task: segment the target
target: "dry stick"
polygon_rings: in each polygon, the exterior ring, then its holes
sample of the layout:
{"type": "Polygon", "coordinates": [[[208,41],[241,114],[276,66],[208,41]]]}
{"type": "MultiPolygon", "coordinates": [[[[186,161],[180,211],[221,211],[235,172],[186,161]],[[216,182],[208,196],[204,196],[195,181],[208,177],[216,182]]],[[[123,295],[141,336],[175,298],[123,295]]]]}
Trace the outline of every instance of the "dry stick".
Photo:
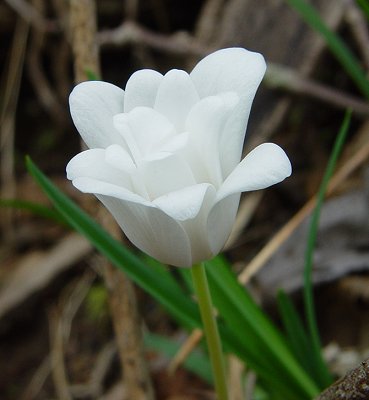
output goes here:
{"type": "MultiPolygon", "coordinates": [[[[16,112],[23,71],[27,40],[29,31],[29,24],[20,18],[17,18],[11,50],[8,71],[4,77],[4,84],[5,88],[0,118],[0,152],[1,156],[0,167],[0,174],[2,185],[0,192],[2,198],[14,198],[16,190],[16,183],[14,171],[14,146],[16,118],[16,112]]],[[[12,240],[14,233],[12,219],[13,211],[9,209],[4,214],[1,220],[1,225],[6,233],[5,240],[12,240]]]]}
{"type": "Polygon", "coordinates": [[[242,377],[245,372],[245,363],[240,360],[240,359],[233,355],[228,355],[228,380],[229,396],[231,400],[245,400],[245,396],[243,384],[244,383],[242,377]]]}
{"type": "Polygon", "coordinates": [[[71,37],[74,59],[74,70],[76,83],[88,80],[88,71],[92,71],[95,75],[100,76],[100,68],[98,52],[98,47],[96,43],[96,17],[95,4],[94,0],[70,0],[70,27],[71,37]]]}
{"type": "Polygon", "coordinates": [[[51,370],[54,384],[59,399],[72,400],[72,396],[70,390],[65,363],[65,348],[69,339],[73,319],[87,294],[92,284],[95,274],[88,271],[77,283],[73,283],[72,292],[69,286],[63,292],[59,304],[53,306],[49,313],[50,336],[51,352],[51,370]]]}
{"type": "MultiPolygon", "coordinates": [[[[111,312],[122,368],[123,377],[125,385],[127,399],[144,400],[154,399],[154,394],[143,349],[142,322],[138,312],[134,287],[131,281],[122,273],[106,262],[104,268],[105,283],[108,289],[111,312]]],[[[90,71],[100,76],[98,57],[98,47],[96,43],[96,19],[95,4],[93,0],[70,0],[70,9],[72,40],[73,49],[75,60],[75,72],[76,82],[87,80],[86,71],[90,71]]],[[[120,237],[121,231],[109,216],[108,222],[103,216],[105,211],[101,207],[100,221],[113,236],[120,237]]]]}
{"type": "MultiPolygon", "coordinates": [[[[132,44],[144,44],[152,48],[172,54],[181,55],[191,55],[199,57],[203,56],[212,52],[215,48],[205,46],[190,34],[183,32],[167,35],[159,34],[142,27],[138,24],[131,21],[127,21],[117,28],[110,30],[103,31],[98,34],[98,44],[102,46],[114,45],[117,46],[126,46],[132,44]]],[[[363,116],[369,117],[369,107],[368,103],[352,96],[314,81],[301,75],[290,68],[284,66],[273,64],[268,64],[268,68],[263,82],[267,87],[275,89],[282,89],[289,92],[303,94],[343,109],[351,108],[354,113],[363,116]]]]}
{"type": "MultiPolygon", "coordinates": [[[[261,267],[269,260],[276,251],[291,235],[295,230],[312,211],[314,209],[316,202],[316,196],[314,196],[282,227],[262,249],[244,268],[238,277],[239,281],[243,284],[247,283],[252,276],[256,274],[261,267]]],[[[354,153],[348,160],[334,175],[330,181],[327,191],[327,195],[329,195],[356,169],[369,158],[369,142],[367,142],[354,153]]],[[[365,130],[369,129],[369,122],[366,122],[364,126],[365,130]]]]}
{"type": "Polygon", "coordinates": [[[30,381],[26,387],[23,393],[20,397],[21,400],[25,400],[36,399],[51,371],[50,355],[48,355],[42,360],[41,364],[37,368],[30,381]]]}
{"type": "Polygon", "coordinates": [[[30,4],[24,0],[5,0],[8,5],[17,12],[22,19],[27,22],[31,24],[35,29],[43,31],[54,31],[57,29],[54,21],[50,21],[46,19],[30,4]]]}
{"type": "Polygon", "coordinates": [[[332,88],[318,83],[310,79],[304,77],[292,69],[287,67],[269,63],[264,82],[268,88],[284,89],[290,92],[300,94],[318,99],[343,109],[349,108],[353,110],[355,109],[355,113],[367,117],[369,116],[369,104],[332,88]]]}
{"type": "Polygon", "coordinates": [[[203,336],[203,331],[200,329],[194,329],[189,336],[182,345],[175,355],[171,360],[168,367],[168,373],[173,374],[176,370],[184,361],[196,346],[199,342],[203,336]]]}
{"type": "MultiPolygon", "coordinates": [[[[28,51],[27,61],[28,75],[37,96],[44,109],[47,110],[59,126],[65,126],[68,116],[64,106],[57,97],[44,71],[42,64],[42,52],[44,47],[45,31],[33,30],[28,51]]],[[[41,15],[45,10],[46,5],[44,0],[31,0],[35,10],[36,8],[41,15]]]]}
{"type": "Polygon", "coordinates": [[[364,13],[360,10],[355,1],[349,0],[347,6],[346,19],[349,24],[350,28],[358,46],[364,61],[366,69],[369,70],[369,33],[368,29],[367,22],[364,16],[364,13]]]}
{"type": "Polygon", "coordinates": [[[61,320],[62,318],[59,309],[55,306],[49,313],[50,336],[51,356],[51,371],[57,397],[64,400],[72,400],[72,397],[69,388],[66,370],[64,360],[64,350],[63,329],[61,320]]]}

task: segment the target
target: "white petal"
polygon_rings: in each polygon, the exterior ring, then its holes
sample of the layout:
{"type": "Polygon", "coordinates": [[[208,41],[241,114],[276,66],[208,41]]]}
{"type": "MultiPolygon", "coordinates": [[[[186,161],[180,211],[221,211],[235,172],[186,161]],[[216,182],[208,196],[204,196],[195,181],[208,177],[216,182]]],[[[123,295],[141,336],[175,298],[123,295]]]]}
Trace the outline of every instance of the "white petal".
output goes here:
{"type": "Polygon", "coordinates": [[[130,77],[127,83],[125,90],[124,112],[128,112],[136,107],[141,106],[153,107],[157,93],[158,88],[163,77],[160,73],[153,70],[148,69],[144,69],[136,72],[130,77]]]}
{"type": "Polygon", "coordinates": [[[178,134],[167,139],[160,143],[160,144],[157,148],[158,151],[162,152],[173,153],[178,152],[184,149],[188,143],[188,136],[189,138],[188,132],[184,132],[180,134],[178,134]]]}
{"type": "Polygon", "coordinates": [[[199,101],[199,97],[194,85],[188,74],[184,71],[178,70],[170,70],[164,77],[159,87],[154,107],[157,111],[165,115],[175,126],[179,134],[183,131],[185,122],[189,111],[195,103],[199,101]]]}
{"type": "Polygon", "coordinates": [[[178,155],[168,153],[170,154],[160,154],[161,158],[153,159],[145,161],[140,167],[139,169],[145,182],[147,191],[151,199],[154,199],[170,192],[176,191],[188,186],[194,185],[196,183],[191,170],[187,163],[178,155]]]}
{"type": "Polygon", "coordinates": [[[126,114],[119,114],[114,117],[114,124],[124,138],[128,146],[132,153],[139,153],[142,158],[157,150],[158,144],[169,137],[174,136],[175,132],[173,124],[165,117],[156,111],[147,107],[138,107],[126,114]],[[133,147],[137,147],[137,151],[134,151],[133,147]]]}
{"type": "Polygon", "coordinates": [[[174,219],[182,221],[193,219],[197,216],[202,206],[206,193],[211,187],[215,194],[215,189],[210,185],[204,183],[186,187],[159,197],[152,202],[174,219]]]}
{"type": "Polygon", "coordinates": [[[115,168],[130,174],[136,168],[130,154],[121,146],[115,144],[108,147],[105,152],[105,159],[107,163],[115,168]]]}
{"type": "Polygon", "coordinates": [[[141,250],[163,263],[181,267],[192,267],[191,250],[190,243],[186,233],[183,229],[180,224],[171,218],[162,211],[156,208],[138,203],[127,201],[123,201],[105,196],[97,196],[110,211],[130,241],[141,250]]]}
{"type": "Polygon", "coordinates": [[[207,234],[209,242],[209,245],[214,255],[218,254],[224,246],[231,232],[236,216],[239,204],[240,194],[238,193],[222,199],[215,204],[210,211],[207,223],[207,234]]]}
{"type": "Polygon", "coordinates": [[[142,204],[148,206],[152,204],[142,197],[127,188],[114,183],[112,183],[94,178],[86,177],[76,177],[72,182],[75,187],[79,190],[84,193],[88,193],[98,195],[104,195],[113,197],[121,200],[125,200],[142,204]]]}
{"type": "MultiPolygon", "coordinates": [[[[200,184],[196,190],[198,194],[194,194],[198,199],[199,210],[198,210],[195,218],[183,220],[181,223],[186,232],[191,242],[192,260],[193,264],[213,258],[214,254],[209,244],[207,224],[209,212],[211,209],[214,203],[216,191],[214,186],[206,184],[200,184]]],[[[223,227],[219,227],[217,228],[223,229],[223,227]]]]}
{"type": "Polygon", "coordinates": [[[76,86],[73,90],[69,98],[70,110],[73,121],[82,138],[89,148],[105,148],[114,143],[123,144],[122,139],[113,124],[113,115],[123,112],[124,95],[124,91],[116,86],[105,82],[97,81],[87,81],[76,86]]]}
{"type": "Polygon", "coordinates": [[[227,176],[235,167],[239,161],[241,156],[243,142],[251,106],[257,89],[265,72],[266,67],[264,59],[260,54],[248,51],[241,48],[230,48],[216,51],[203,59],[194,68],[190,75],[201,98],[229,91],[234,91],[240,96],[240,102],[233,112],[233,116],[228,121],[225,128],[227,134],[223,136],[221,146],[221,160],[224,174],[227,176]]]}
{"type": "Polygon", "coordinates": [[[87,178],[80,178],[72,181],[76,188],[86,193],[92,193],[96,195],[110,211],[130,241],[141,250],[160,261],[166,264],[182,267],[191,267],[192,265],[190,241],[186,233],[180,224],[154,205],[136,194],[129,191],[124,188],[87,178]]]}
{"type": "Polygon", "coordinates": [[[72,181],[78,178],[91,178],[113,184],[130,188],[131,186],[129,175],[121,170],[117,169],[110,165],[105,160],[105,150],[101,149],[90,149],[76,155],[75,157],[71,159],[66,168],[67,174],[67,178],[72,181]]]}
{"type": "Polygon", "coordinates": [[[247,155],[228,177],[223,184],[217,194],[218,201],[234,193],[263,189],[280,182],[290,175],[292,171],[291,164],[286,154],[278,145],[271,143],[264,143],[256,148],[247,155]]]}
{"type": "Polygon", "coordinates": [[[223,175],[220,162],[219,154],[221,137],[224,130],[224,126],[232,111],[238,102],[238,97],[234,91],[217,96],[211,96],[203,99],[192,108],[186,122],[186,127],[189,132],[191,145],[195,147],[200,160],[204,163],[207,174],[207,181],[212,182],[218,189],[223,181],[223,175]]]}

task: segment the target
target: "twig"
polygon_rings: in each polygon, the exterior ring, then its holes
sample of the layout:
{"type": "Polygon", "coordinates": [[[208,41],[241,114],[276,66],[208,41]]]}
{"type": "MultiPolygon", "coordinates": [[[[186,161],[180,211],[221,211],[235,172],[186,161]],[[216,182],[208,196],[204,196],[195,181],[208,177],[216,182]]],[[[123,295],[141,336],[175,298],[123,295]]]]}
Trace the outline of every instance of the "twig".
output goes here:
{"type": "MultiPolygon", "coordinates": [[[[5,75],[5,88],[0,118],[0,152],[1,156],[0,169],[0,173],[2,185],[1,190],[1,196],[5,198],[11,198],[15,196],[16,186],[14,168],[14,148],[17,105],[24,66],[24,60],[29,29],[28,23],[19,18],[17,18],[10,55],[10,59],[8,69],[5,75]]],[[[4,238],[9,241],[13,238],[12,211],[8,209],[2,219],[1,224],[6,234],[4,238]]]]}
{"type": "Polygon", "coordinates": [[[124,3],[124,12],[126,20],[129,20],[134,21],[137,19],[138,11],[139,0],[126,0],[124,3]]]}
{"type": "Polygon", "coordinates": [[[144,353],[142,331],[142,322],[138,313],[135,289],[131,281],[120,271],[109,264],[106,264],[104,270],[105,282],[109,292],[109,300],[118,349],[122,363],[124,380],[127,393],[127,399],[148,400],[154,399],[154,394],[144,353]]]}
{"type": "Polygon", "coordinates": [[[46,31],[53,32],[57,30],[57,26],[55,22],[46,19],[30,4],[24,0],[5,0],[8,5],[15,11],[16,11],[23,20],[29,23],[36,29],[40,31],[46,31]]]}
{"type": "MultiPolygon", "coordinates": [[[[103,31],[98,34],[98,42],[100,46],[106,46],[110,45],[119,46],[126,46],[134,44],[142,44],[161,51],[176,55],[201,57],[216,49],[212,47],[204,45],[198,40],[189,34],[184,32],[180,32],[170,35],[159,34],[144,28],[134,22],[126,21],[116,29],[103,31]]],[[[269,63],[264,81],[262,82],[268,87],[274,89],[282,89],[288,92],[306,95],[340,108],[344,109],[351,108],[354,113],[363,116],[369,116],[369,104],[328,86],[316,82],[303,76],[292,69],[281,65],[273,64],[269,63]]]]}
{"type": "Polygon", "coordinates": [[[96,43],[96,33],[97,29],[96,22],[95,0],[70,0],[70,28],[72,40],[72,45],[74,57],[74,68],[75,80],[77,83],[88,80],[88,72],[91,72],[100,77],[100,69],[98,53],[98,47],[96,43]]]}
{"type": "MultiPolygon", "coordinates": [[[[65,126],[66,122],[68,119],[64,104],[62,105],[52,89],[51,85],[47,78],[42,66],[41,55],[44,46],[45,32],[38,30],[32,32],[30,44],[28,51],[27,63],[28,71],[28,76],[33,86],[33,88],[40,102],[46,111],[49,112],[53,119],[57,122],[57,126],[65,126]]],[[[33,0],[34,8],[37,9],[40,14],[44,11],[45,5],[45,1],[33,0]]]]}
{"type": "Polygon", "coordinates": [[[264,79],[264,83],[267,87],[275,89],[283,89],[289,92],[305,95],[327,103],[340,108],[344,109],[351,108],[356,114],[367,117],[369,116],[369,103],[362,101],[342,92],[304,77],[292,69],[287,67],[269,63],[266,74],[264,79]]]}
{"type": "Polygon", "coordinates": [[[368,47],[369,39],[369,33],[367,23],[365,19],[364,15],[358,7],[355,1],[351,0],[348,0],[346,12],[346,19],[349,24],[350,28],[358,46],[364,60],[367,71],[369,71],[369,45],[368,47]]]}
{"type": "Polygon", "coordinates": [[[58,398],[66,400],[73,400],[69,390],[67,377],[64,360],[64,344],[62,320],[61,313],[56,305],[49,313],[50,336],[52,376],[56,392],[58,398]]]}
{"type": "Polygon", "coordinates": [[[71,392],[74,397],[84,398],[86,397],[99,398],[103,393],[103,386],[106,375],[111,365],[115,355],[117,351],[117,347],[114,341],[113,341],[106,344],[102,349],[98,355],[93,369],[89,380],[86,384],[75,384],[70,387],[71,392]]]}
{"type": "Polygon", "coordinates": [[[195,31],[195,36],[198,41],[207,45],[212,44],[216,41],[214,36],[218,33],[219,17],[223,9],[224,0],[207,0],[202,8],[196,24],[195,31]]]}
{"type": "Polygon", "coordinates": [[[200,341],[203,336],[202,330],[198,329],[194,329],[182,345],[176,354],[171,360],[168,367],[168,373],[173,374],[180,365],[185,361],[188,356],[200,341]]]}
{"type": "Polygon", "coordinates": [[[333,384],[319,395],[315,400],[361,400],[369,398],[369,358],[361,363],[358,367],[348,373],[342,378],[333,384]]]}
{"type": "Polygon", "coordinates": [[[87,294],[95,275],[89,271],[75,284],[70,293],[70,286],[63,292],[60,303],[52,308],[49,313],[50,334],[51,354],[51,364],[53,381],[59,398],[65,400],[72,400],[72,396],[70,392],[69,384],[64,360],[65,348],[69,338],[73,319],[87,294]]]}
{"type": "Polygon", "coordinates": [[[245,364],[239,360],[236,356],[232,355],[228,355],[228,380],[229,394],[229,398],[233,400],[245,400],[245,395],[243,385],[243,376],[245,369],[245,364]]]}
{"type": "Polygon", "coordinates": [[[23,393],[20,397],[21,400],[27,400],[36,399],[38,394],[43,386],[45,382],[51,371],[50,358],[48,354],[43,360],[39,367],[36,370],[29,383],[26,387],[23,393]]]}
{"type": "Polygon", "coordinates": [[[196,40],[189,34],[185,32],[179,32],[169,35],[160,34],[149,30],[132,21],[127,21],[118,27],[111,30],[105,30],[98,33],[97,40],[99,46],[126,46],[134,44],[142,44],[152,48],[173,54],[188,56],[189,54],[193,55],[202,56],[210,52],[211,50],[196,42],[196,40]]]}

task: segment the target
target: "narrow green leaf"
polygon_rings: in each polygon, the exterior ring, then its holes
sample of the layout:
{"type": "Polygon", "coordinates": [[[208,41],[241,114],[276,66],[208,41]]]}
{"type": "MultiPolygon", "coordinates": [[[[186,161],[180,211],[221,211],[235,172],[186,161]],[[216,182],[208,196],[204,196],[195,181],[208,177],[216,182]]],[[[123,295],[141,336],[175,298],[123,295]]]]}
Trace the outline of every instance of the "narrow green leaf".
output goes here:
{"type": "Polygon", "coordinates": [[[60,213],[69,223],[74,229],[82,234],[104,255],[115,265],[126,273],[135,282],[155,298],[176,318],[187,328],[192,328],[201,326],[200,317],[195,303],[189,299],[176,287],[167,284],[168,280],[163,280],[162,274],[159,274],[125,248],[121,243],[114,239],[98,224],[94,221],[73,202],[53,185],[51,181],[37,168],[30,158],[26,157],[26,162],[27,168],[30,173],[39,184],[60,213]]]}
{"type": "Polygon", "coordinates": [[[333,174],[336,163],[344,144],[350,124],[351,116],[351,112],[346,112],[343,122],[335,141],[331,155],[318,192],[316,205],[312,215],[308,236],[307,246],[305,256],[304,279],[304,302],[308,329],[312,343],[312,352],[314,352],[322,382],[323,388],[332,384],[332,377],[324,361],[321,351],[321,343],[316,318],[314,305],[312,277],[313,259],[314,250],[316,242],[321,210],[328,185],[330,179],[333,174]]]}
{"type": "Polygon", "coordinates": [[[279,290],[277,298],[279,311],[282,319],[283,324],[287,333],[288,343],[296,358],[309,374],[311,376],[315,378],[315,382],[319,382],[316,376],[317,370],[315,366],[313,355],[311,351],[312,344],[301,319],[291,300],[283,290],[279,290]]]}
{"type": "Polygon", "coordinates": [[[207,271],[214,304],[229,326],[237,327],[235,333],[250,353],[253,362],[258,362],[258,367],[265,371],[264,379],[278,378],[286,392],[298,393],[303,398],[310,398],[317,394],[319,390],[315,384],[295,359],[288,347],[284,338],[265,314],[256,304],[251,297],[239,283],[229,267],[221,257],[217,258],[207,263],[207,271]]]}
{"type": "MultiPolygon", "coordinates": [[[[180,287],[172,284],[171,278],[167,276],[165,267],[162,268],[158,265],[150,267],[123,247],[121,243],[114,239],[72,201],[67,197],[35,166],[28,157],[26,163],[28,170],[44,191],[56,208],[75,230],[83,235],[104,255],[115,265],[126,273],[129,277],[161,303],[171,315],[179,321],[184,326],[190,329],[201,327],[201,322],[197,307],[188,296],[183,295],[180,287]]],[[[246,361],[250,354],[249,349],[244,346],[235,335],[233,327],[228,327],[221,323],[219,329],[225,349],[246,361]]],[[[279,385],[278,377],[273,377],[273,366],[269,366],[272,372],[268,382],[275,380],[275,388],[279,385]]],[[[257,373],[263,374],[263,370],[256,360],[253,364],[257,373]]],[[[262,350],[258,356],[260,361],[264,358],[262,350]]],[[[297,397],[286,396],[286,400],[292,400],[297,397]]]]}
{"type": "Polygon", "coordinates": [[[331,51],[349,75],[366,98],[369,99],[369,82],[364,71],[351,51],[341,39],[338,35],[327,27],[327,26],[313,6],[304,0],[286,0],[292,7],[296,9],[306,22],[322,36],[326,42],[327,45],[331,51]]]}
{"type": "Polygon", "coordinates": [[[19,210],[23,210],[42,217],[52,220],[57,223],[66,226],[70,226],[65,220],[59,213],[52,209],[43,205],[33,202],[23,200],[15,199],[0,199],[0,207],[6,207],[13,208],[19,210]]]}

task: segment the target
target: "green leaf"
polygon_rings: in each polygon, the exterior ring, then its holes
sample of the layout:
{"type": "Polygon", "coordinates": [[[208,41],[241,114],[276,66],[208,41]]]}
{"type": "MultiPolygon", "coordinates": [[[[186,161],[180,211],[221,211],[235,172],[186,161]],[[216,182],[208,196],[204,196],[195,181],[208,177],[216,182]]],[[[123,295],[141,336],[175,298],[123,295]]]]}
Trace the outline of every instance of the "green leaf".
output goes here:
{"type": "Polygon", "coordinates": [[[292,7],[296,9],[306,22],[322,36],[326,42],[327,45],[331,51],[349,75],[366,98],[369,99],[369,82],[364,71],[351,51],[335,32],[331,31],[327,26],[313,6],[304,0],[286,0],[292,7]]]}
{"type": "Polygon", "coordinates": [[[54,221],[62,225],[70,227],[69,225],[63,217],[59,213],[52,209],[43,205],[33,202],[23,200],[15,199],[0,199],[0,207],[5,207],[14,208],[14,209],[27,211],[31,213],[54,221]]]}
{"type": "MultiPolygon", "coordinates": [[[[202,324],[197,306],[188,296],[184,295],[182,290],[165,267],[151,259],[148,264],[124,248],[122,244],[113,238],[109,234],[57,188],[37,167],[28,156],[26,160],[27,169],[46,194],[56,208],[75,230],[79,232],[91,242],[101,254],[105,255],[114,265],[126,273],[133,281],[159,301],[173,317],[188,329],[201,328],[202,324]]],[[[245,350],[235,336],[231,328],[221,325],[219,329],[225,346],[229,351],[245,359],[245,350]]]]}
{"type": "Polygon", "coordinates": [[[195,303],[185,296],[180,290],[179,286],[176,287],[168,283],[170,278],[164,279],[164,268],[160,274],[156,269],[150,267],[127,249],[123,247],[121,243],[114,239],[98,224],[93,220],[73,202],[53,185],[51,181],[36,167],[28,156],[26,160],[27,169],[42,188],[54,205],[55,207],[74,229],[83,235],[104,255],[116,266],[122,270],[135,282],[155,298],[179,321],[188,328],[193,328],[201,326],[200,317],[195,303]]]}
{"type": "MultiPolygon", "coordinates": [[[[304,374],[297,362],[291,362],[291,355],[284,350],[284,346],[279,334],[272,329],[268,334],[264,332],[266,318],[239,284],[229,270],[214,264],[208,270],[213,278],[212,292],[216,294],[217,302],[216,306],[222,315],[219,325],[219,329],[223,344],[226,351],[232,352],[250,365],[260,377],[261,382],[272,392],[275,399],[291,400],[312,398],[316,392],[315,387],[304,374]],[[245,337],[250,338],[249,342],[245,341],[245,337]],[[280,350],[271,350],[275,346],[280,350]],[[243,333],[242,328],[247,328],[243,333]],[[223,321],[227,321],[227,327],[223,321]]],[[[103,228],[94,221],[66,196],[27,158],[26,162],[28,170],[42,188],[59,212],[70,224],[73,228],[82,234],[104,255],[115,265],[122,270],[135,282],[161,303],[173,317],[179,321],[182,325],[190,329],[201,327],[200,316],[196,305],[189,296],[184,295],[181,287],[176,282],[165,267],[158,265],[149,265],[123,247],[121,243],[112,238],[103,228]]]]}
{"type": "Polygon", "coordinates": [[[215,306],[228,326],[234,327],[234,333],[242,344],[247,355],[247,361],[261,376],[266,382],[273,382],[273,385],[284,391],[291,398],[296,398],[297,393],[303,399],[308,399],[316,395],[319,391],[316,385],[299,364],[289,349],[283,336],[240,284],[223,258],[219,257],[206,263],[210,289],[215,306]]]}
{"type": "Polygon", "coordinates": [[[312,215],[308,236],[307,246],[305,256],[304,279],[304,301],[307,324],[312,344],[311,350],[314,354],[315,358],[315,363],[318,373],[321,378],[321,385],[323,389],[332,383],[332,377],[323,358],[321,351],[321,343],[316,318],[314,305],[312,275],[313,261],[313,257],[319,225],[320,215],[325,195],[328,185],[330,179],[333,174],[338,157],[341,152],[349,129],[351,117],[351,111],[347,111],[338,134],[336,138],[332,152],[318,192],[316,205],[312,215]]]}
{"type": "Polygon", "coordinates": [[[281,316],[284,327],[287,333],[288,343],[296,358],[299,362],[309,374],[310,376],[314,377],[316,382],[320,382],[316,375],[317,369],[315,365],[313,355],[311,351],[312,345],[310,338],[307,333],[302,321],[291,300],[283,290],[279,290],[277,298],[279,311],[281,316]]]}

